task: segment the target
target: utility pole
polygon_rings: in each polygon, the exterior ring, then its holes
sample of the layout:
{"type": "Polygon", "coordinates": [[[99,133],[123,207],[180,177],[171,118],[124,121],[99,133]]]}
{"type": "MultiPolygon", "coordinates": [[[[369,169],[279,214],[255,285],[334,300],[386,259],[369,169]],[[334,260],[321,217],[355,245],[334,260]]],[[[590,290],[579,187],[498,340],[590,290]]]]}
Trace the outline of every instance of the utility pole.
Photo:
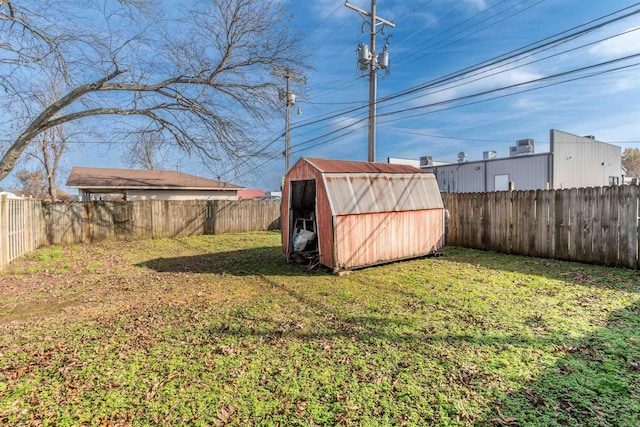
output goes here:
{"type": "MultiPolygon", "coordinates": [[[[376,0],[371,0],[371,10],[368,12],[351,4],[346,0],[345,6],[359,13],[364,19],[369,18],[370,30],[370,45],[368,65],[369,65],[369,105],[368,136],[368,162],[375,162],[376,128],[376,109],[377,87],[377,70],[384,68],[378,66],[378,60],[375,52],[376,34],[376,27],[380,24],[389,26],[395,29],[395,24],[376,15],[376,0]]],[[[386,68],[388,64],[383,67],[386,68]]]]}
{"type": "Polygon", "coordinates": [[[290,87],[290,82],[291,80],[302,83],[306,83],[306,79],[301,72],[294,71],[288,68],[286,68],[281,71],[273,71],[272,74],[276,76],[284,78],[286,82],[286,87],[284,92],[280,91],[280,99],[285,101],[286,110],[285,125],[285,174],[289,171],[290,165],[290,109],[295,103],[296,98],[295,93],[291,92],[290,87]]]}

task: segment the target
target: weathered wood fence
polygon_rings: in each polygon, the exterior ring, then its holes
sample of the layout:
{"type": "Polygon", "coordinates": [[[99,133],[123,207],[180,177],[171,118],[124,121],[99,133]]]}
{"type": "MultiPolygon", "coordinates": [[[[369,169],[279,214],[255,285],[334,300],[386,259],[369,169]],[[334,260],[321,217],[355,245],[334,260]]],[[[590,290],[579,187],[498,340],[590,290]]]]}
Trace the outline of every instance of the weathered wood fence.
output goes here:
{"type": "Polygon", "coordinates": [[[280,201],[242,201],[152,201],[52,203],[30,200],[18,200],[0,199],[0,269],[12,260],[39,247],[52,244],[69,244],[110,240],[138,240],[155,238],[232,233],[267,230],[280,228],[280,201]]]}
{"type": "Polygon", "coordinates": [[[4,197],[0,199],[0,270],[12,260],[23,254],[36,249],[46,244],[46,237],[44,223],[40,220],[42,217],[42,204],[40,201],[26,200],[15,200],[4,197]]]}
{"type": "Polygon", "coordinates": [[[524,255],[634,268],[638,268],[638,232],[639,186],[611,187],[556,190],[515,191],[484,193],[442,193],[444,204],[450,215],[447,244],[451,245],[524,255]]]}

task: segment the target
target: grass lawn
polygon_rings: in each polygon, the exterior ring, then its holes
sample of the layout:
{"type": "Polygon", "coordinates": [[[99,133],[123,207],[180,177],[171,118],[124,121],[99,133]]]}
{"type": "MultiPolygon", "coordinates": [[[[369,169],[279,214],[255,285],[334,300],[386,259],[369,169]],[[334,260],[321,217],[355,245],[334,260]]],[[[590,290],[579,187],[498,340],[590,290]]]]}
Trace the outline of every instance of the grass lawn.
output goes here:
{"type": "Polygon", "coordinates": [[[47,248],[21,258],[0,275],[0,425],[84,425],[319,426],[342,425],[381,426],[417,425],[458,426],[640,426],[640,276],[634,271],[445,247],[445,257],[420,259],[360,270],[341,278],[323,271],[306,274],[303,266],[285,264],[279,245],[279,234],[269,232],[47,248]]]}

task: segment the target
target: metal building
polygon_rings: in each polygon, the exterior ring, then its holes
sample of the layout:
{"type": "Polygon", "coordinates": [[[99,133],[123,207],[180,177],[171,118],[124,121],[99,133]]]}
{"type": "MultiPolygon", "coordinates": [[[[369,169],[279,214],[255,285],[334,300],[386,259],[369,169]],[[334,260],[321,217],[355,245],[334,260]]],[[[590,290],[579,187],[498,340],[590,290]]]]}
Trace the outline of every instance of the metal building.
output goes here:
{"type": "Polygon", "coordinates": [[[485,192],[515,190],[554,189],[616,185],[623,183],[624,177],[621,161],[621,147],[598,141],[592,136],[580,136],[552,129],[550,133],[550,153],[530,154],[533,149],[533,140],[519,140],[517,147],[512,147],[511,157],[503,158],[488,158],[476,161],[463,161],[446,165],[434,166],[427,169],[436,174],[440,190],[444,192],[485,192]]]}
{"type": "Polygon", "coordinates": [[[282,247],[288,260],[297,252],[317,251],[320,263],[336,271],[345,270],[398,260],[424,256],[436,251],[444,245],[444,207],[434,174],[409,166],[378,163],[346,161],[310,158],[301,158],[291,169],[285,177],[282,205],[282,247]],[[302,235],[306,236],[304,243],[300,244],[302,235]]]}

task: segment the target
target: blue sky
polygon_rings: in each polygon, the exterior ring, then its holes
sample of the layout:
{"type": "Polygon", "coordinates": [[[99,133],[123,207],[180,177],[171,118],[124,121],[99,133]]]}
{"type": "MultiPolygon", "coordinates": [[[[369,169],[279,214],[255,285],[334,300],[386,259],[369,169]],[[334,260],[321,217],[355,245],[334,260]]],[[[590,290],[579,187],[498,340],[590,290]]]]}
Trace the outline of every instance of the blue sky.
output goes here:
{"type": "MultiPolygon", "coordinates": [[[[439,160],[455,160],[458,152],[465,151],[469,159],[481,159],[483,150],[496,150],[499,157],[508,157],[508,149],[517,139],[535,138],[536,152],[548,151],[549,130],[553,128],[581,135],[593,135],[605,142],[635,141],[639,143],[620,143],[622,147],[639,146],[640,139],[640,68],[634,67],[623,71],[591,77],[464,107],[457,103],[378,118],[376,160],[386,162],[387,157],[417,158],[428,154],[439,160]],[[457,108],[434,112],[445,107],[457,108]]],[[[391,74],[378,80],[379,99],[433,80],[593,20],[633,4],[627,1],[541,0],[444,0],[422,1],[377,0],[378,15],[397,24],[378,37],[379,48],[391,34],[388,46],[391,60],[391,74]]],[[[308,81],[297,105],[304,114],[292,116],[292,164],[301,156],[367,160],[367,121],[360,122],[355,133],[318,145],[344,132],[307,142],[315,137],[340,128],[366,116],[366,108],[312,125],[304,125],[316,118],[362,105],[368,98],[368,81],[356,72],[355,52],[358,42],[368,42],[368,33],[361,33],[363,19],[341,1],[322,0],[318,1],[290,1],[288,5],[308,47],[314,54],[311,60],[314,69],[306,72],[308,81]]],[[[479,76],[486,78],[458,87],[442,87],[438,93],[421,92],[378,105],[378,114],[428,104],[523,82],[606,61],[640,52],[640,30],[566,53],[561,52],[640,27],[639,15],[609,25],[538,55],[479,76]],[[487,77],[493,73],[550,55],[554,57],[487,77]]],[[[265,166],[267,172],[254,185],[268,189],[276,186],[285,164],[279,159],[265,166]]],[[[351,0],[352,5],[369,10],[371,0],[351,0]]],[[[636,58],[613,65],[609,68],[634,64],[640,61],[636,58]]],[[[501,92],[468,102],[505,94],[501,92]]]]}
{"type": "MultiPolygon", "coordinates": [[[[430,91],[422,91],[381,103],[378,108],[376,160],[385,163],[388,157],[418,158],[430,154],[434,159],[455,161],[458,152],[465,151],[469,160],[481,159],[483,150],[496,150],[498,157],[505,157],[516,139],[534,138],[537,152],[548,151],[549,130],[553,128],[581,135],[595,135],[598,140],[617,143],[623,147],[640,147],[640,67],[636,67],[481,102],[489,98],[534,88],[530,85],[449,104],[397,112],[520,83],[630,55],[640,53],[640,27],[639,14],[611,24],[533,56],[430,91]],[[595,41],[613,36],[603,43],[595,41]]],[[[578,26],[634,4],[630,1],[572,0],[377,0],[378,15],[397,24],[378,36],[378,52],[387,39],[391,62],[390,75],[378,79],[378,100],[394,95],[578,26]]],[[[368,42],[368,33],[362,33],[363,18],[339,0],[289,0],[285,5],[302,37],[308,61],[313,68],[305,71],[307,84],[293,86],[299,99],[292,111],[292,165],[303,156],[367,161],[367,117],[368,82],[356,69],[355,51],[358,43],[368,42]],[[328,116],[336,117],[310,124],[328,116]]],[[[220,179],[249,187],[270,190],[278,189],[284,170],[284,138],[276,139],[284,130],[284,104],[281,119],[263,132],[264,143],[274,141],[269,147],[275,158],[256,161],[253,173],[225,174],[220,179]]],[[[70,153],[67,165],[123,167],[119,147],[83,146],[70,153]]],[[[193,160],[184,157],[170,160],[164,167],[217,179],[193,160]]],[[[640,58],[634,58],[570,76],[566,79],[609,68],[629,66],[640,62],[640,58]]],[[[371,0],[351,0],[352,5],[369,10],[371,0]]]]}

